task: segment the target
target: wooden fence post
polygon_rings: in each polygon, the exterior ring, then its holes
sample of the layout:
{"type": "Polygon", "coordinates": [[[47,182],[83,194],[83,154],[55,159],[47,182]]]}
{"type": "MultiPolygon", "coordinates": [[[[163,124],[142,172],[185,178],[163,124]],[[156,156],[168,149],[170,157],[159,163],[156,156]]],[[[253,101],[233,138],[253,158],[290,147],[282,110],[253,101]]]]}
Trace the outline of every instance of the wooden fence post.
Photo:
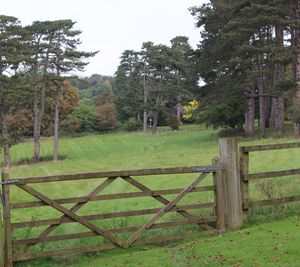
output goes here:
{"type": "Polygon", "coordinates": [[[220,156],[221,163],[225,169],[225,175],[223,184],[224,188],[225,196],[225,220],[226,228],[230,230],[237,229],[242,225],[243,220],[242,209],[241,190],[240,177],[238,155],[238,146],[236,138],[223,138],[219,140],[220,156]]]}
{"type": "MultiPolygon", "coordinates": [[[[12,238],[11,227],[10,206],[10,185],[6,184],[2,184],[2,191],[4,203],[3,207],[4,221],[4,225],[3,229],[4,235],[4,262],[5,267],[12,267],[13,265],[12,252],[12,238]]],[[[2,181],[3,182],[8,182],[9,178],[9,174],[7,170],[3,170],[2,175],[1,173],[2,181]]]]}
{"type": "MultiPolygon", "coordinates": [[[[226,228],[225,223],[225,199],[224,195],[223,178],[224,176],[222,171],[217,171],[213,172],[213,180],[215,189],[214,192],[215,202],[217,206],[216,207],[215,212],[218,218],[218,228],[220,233],[225,232],[226,228]]],[[[212,165],[217,166],[221,166],[220,160],[217,156],[212,159],[212,165]]]]}
{"type": "Polygon", "coordinates": [[[247,217],[247,215],[249,207],[249,181],[248,177],[249,171],[249,152],[247,151],[243,151],[242,146],[240,149],[240,169],[241,189],[242,206],[243,210],[243,219],[245,220],[247,217]]]}
{"type": "MultiPolygon", "coordinates": [[[[1,195],[0,196],[1,198],[0,202],[1,200],[0,219],[0,267],[4,267],[4,253],[3,238],[4,238],[3,231],[4,230],[3,225],[2,216],[3,212],[2,199],[3,201],[2,195],[1,195]],[[2,208],[2,213],[1,211],[2,208]]],[[[1,193],[2,194],[2,191],[1,193]]]]}

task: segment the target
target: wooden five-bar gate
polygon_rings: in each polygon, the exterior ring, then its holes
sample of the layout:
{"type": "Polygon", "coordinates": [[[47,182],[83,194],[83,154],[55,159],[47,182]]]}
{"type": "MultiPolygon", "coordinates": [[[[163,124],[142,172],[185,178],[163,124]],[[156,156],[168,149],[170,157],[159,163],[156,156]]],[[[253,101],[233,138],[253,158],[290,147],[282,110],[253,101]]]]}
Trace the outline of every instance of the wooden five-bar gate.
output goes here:
{"type": "Polygon", "coordinates": [[[211,166],[134,170],[126,171],[103,172],[53,176],[9,179],[9,175],[6,171],[2,173],[2,196],[4,219],[4,235],[5,267],[13,266],[13,262],[36,258],[83,252],[89,252],[115,248],[125,248],[136,245],[164,242],[183,238],[187,235],[159,236],[155,235],[147,238],[141,238],[145,232],[154,229],[164,229],[177,226],[195,224],[209,232],[216,232],[225,228],[224,215],[224,201],[222,181],[224,168],[220,163],[218,158],[214,158],[211,166]],[[89,203],[95,201],[127,199],[149,197],[161,203],[164,207],[158,208],[126,211],[78,216],[78,211],[89,203]],[[36,184],[48,184],[74,180],[90,180],[99,181],[99,185],[86,196],[68,198],[54,199],[37,189],[36,184]],[[192,174],[197,174],[185,187],[159,190],[153,190],[139,181],[145,176],[150,176],[161,175],[192,174]],[[31,252],[31,248],[36,244],[91,237],[104,237],[106,242],[93,246],[72,247],[48,251],[31,252]],[[61,213],[60,217],[44,220],[20,221],[16,222],[12,221],[11,214],[14,209],[38,208],[43,206],[52,208],[61,213]],[[106,229],[97,225],[96,221],[113,218],[149,215],[153,214],[147,222],[139,226],[129,226],[110,229],[106,229]],[[200,198],[198,203],[190,203],[186,205],[179,205],[180,200],[192,193],[212,191],[214,195],[214,201],[207,203],[201,203],[200,198]],[[121,179],[138,190],[137,192],[106,194],[99,194],[106,188],[117,180],[121,179]],[[13,232],[17,229],[47,226],[36,237],[17,239],[13,238],[13,232]],[[52,234],[60,225],[74,222],[84,226],[88,231],[77,233],[52,234]],[[17,187],[36,199],[35,201],[20,202],[16,203],[11,199],[11,187],[17,187]],[[162,222],[158,222],[165,214],[171,212],[179,214],[182,218],[181,220],[162,222]],[[213,214],[204,216],[196,216],[189,210],[211,209],[213,214]],[[213,177],[213,185],[207,186],[198,186],[211,172],[213,177]],[[116,236],[121,233],[131,233],[126,241],[116,236]],[[168,200],[164,195],[173,195],[172,200],[168,200]],[[71,208],[66,208],[64,204],[72,204],[71,208]]]}

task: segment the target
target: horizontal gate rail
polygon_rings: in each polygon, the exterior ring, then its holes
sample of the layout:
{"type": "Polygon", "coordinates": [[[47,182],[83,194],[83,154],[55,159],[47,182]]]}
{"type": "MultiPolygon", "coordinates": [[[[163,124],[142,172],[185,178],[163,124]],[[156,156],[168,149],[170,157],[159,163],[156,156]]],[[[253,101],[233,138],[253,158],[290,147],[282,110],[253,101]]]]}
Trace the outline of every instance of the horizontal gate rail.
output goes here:
{"type": "Polygon", "coordinates": [[[65,181],[78,180],[85,180],[89,179],[100,178],[130,176],[146,176],[150,175],[152,176],[156,175],[179,174],[184,174],[202,172],[212,172],[220,170],[220,171],[224,170],[224,166],[216,166],[210,165],[208,166],[202,166],[182,167],[164,168],[146,169],[123,171],[102,172],[84,173],[78,174],[58,175],[48,176],[34,177],[20,178],[16,178],[12,180],[2,182],[2,184],[7,184],[11,185],[18,184],[46,183],[51,182],[65,181]]]}
{"type": "MultiPolygon", "coordinates": [[[[85,219],[91,221],[106,219],[137,216],[142,215],[148,215],[157,213],[161,208],[151,208],[153,209],[148,209],[128,211],[114,212],[110,213],[91,215],[81,216],[85,219]]],[[[75,222],[69,218],[62,219],[64,220],[57,219],[39,220],[35,221],[31,221],[12,223],[12,229],[37,227],[47,225],[52,225],[70,223],[75,222]]],[[[193,204],[179,206],[172,208],[169,212],[177,212],[190,210],[215,208],[216,204],[213,202],[209,203],[193,204]]]]}
{"type": "MultiPolygon", "coordinates": [[[[52,236],[32,238],[20,239],[13,240],[13,244],[19,245],[26,244],[31,244],[47,242],[52,242],[64,240],[91,237],[97,236],[97,234],[91,231],[90,232],[86,232],[70,234],[67,234],[52,236]]],[[[173,227],[193,224],[217,222],[217,216],[210,216],[206,217],[202,217],[197,219],[177,221],[158,223],[153,225],[150,230],[160,229],[173,227]]],[[[105,230],[115,234],[134,232],[139,229],[141,225],[139,226],[133,226],[129,227],[115,228],[105,230]]]]}
{"type": "MultiPolygon", "coordinates": [[[[28,254],[13,258],[14,261],[19,261],[33,259],[48,257],[53,256],[62,256],[79,253],[90,252],[95,252],[105,250],[109,250],[114,248],[118,248],[116,245],[112,244],[102,244],[100,245],[83,247],[66,249],[62,249],[37,253],[28,254]]],[[[184,234],[173,236],[157,236],[157,237],[138,240],[135,243],[135,245],[139,245],[154,244],[167,242],[185,239],[186,238],[190,238],[195,237],[198,235],[194,233],[189,233],[191,234],[184,234]]]]}
{"type": "MultiPolygon", "coordinates": [[[[151,196],[166,195],[170,195],[175,194],[180,192],[183,188],[179,188],[177,189],[155,190],[151,192],[134,192],[128,193],[110,194],[98,195],[87,197],[80,197],[60,199],[55,199],[56,202],[60,204],[67,204],[80,202],[95,201],[100,201],[113,200],[131,198],[135,198],[151,196]]],[[[11,206],[12,209],[18,209],[36,207],[49,206],[41,201],[30,201],[32,202],[16,203],[12,203],[11,206]]],[[[205,192],[214,190],[214,186],[203,186],[201,187],[196,187],[189,193],[194,193],[205,192]]]]}

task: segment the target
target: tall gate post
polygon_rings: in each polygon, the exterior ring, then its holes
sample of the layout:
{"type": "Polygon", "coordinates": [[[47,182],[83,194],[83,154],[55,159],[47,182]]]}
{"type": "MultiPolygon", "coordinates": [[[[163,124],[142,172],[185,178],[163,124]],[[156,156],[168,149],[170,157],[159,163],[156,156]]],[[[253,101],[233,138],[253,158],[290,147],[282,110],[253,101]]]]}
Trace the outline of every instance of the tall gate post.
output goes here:
{"type": "Polygon", "coordinates": [[[3,230],[4,240],[4,266],[7,267],[13,267],[12,250],[11,222],[10,211],[10,185],[6,183],[9,181],[9,175],[8,170],[4,169],[1,175],[2,181],[5,184],[2,184],[2,190],[4,205],[3,204],[4,224],[3,230]]]}
{"type": "MultiPolygon", "coordinates": [[[[2,213],[0,209],[0,267],[4,267],[4,253],[3,240],[4,236],[3,231],[3,226],[2,215],[3,210],[2,209],[2,213]]],[[[3,199],[1,194],[0,198],[1,196],[1,202],[2,202],[2,198],[3,199]]],[[[3,203],[1,203],[2,206],[3,203]]]]}
{"type": "Polygon", "coordinates": [[[240,176],[239,167],[238,146],[236,138],[222,138],[219,140],[220,156],[221,163],[225,169],[225,175],[223,183],[225,195],[225,223],[228,230],[238,229],[242,225],[243,221],[241,191],[240,176]]]}

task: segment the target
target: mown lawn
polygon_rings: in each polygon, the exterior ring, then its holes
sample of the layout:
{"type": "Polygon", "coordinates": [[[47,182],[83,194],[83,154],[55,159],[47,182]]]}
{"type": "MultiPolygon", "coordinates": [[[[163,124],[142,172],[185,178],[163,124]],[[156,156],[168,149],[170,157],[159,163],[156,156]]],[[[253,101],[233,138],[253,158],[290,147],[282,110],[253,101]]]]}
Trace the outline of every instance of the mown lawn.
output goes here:
{"type": "Polygon", "coordinates": [[[184,267],[191,266],[197,267],[202,266],[232,266],[239,267],[243,266],[260,267],[294,267],[298,267],[300,260],[299,248],[300,234],[300,216],[292,216],[287,219],[251,226],[238,231],[228,233],[213,237],[206,237],[204,236],[175,243],[158,246],[146,246],[128,249],[124,250],[118,249],[111,251],[83,254],[67,258],[54,258],[47,260],[39,260],[29,261],[16,266],[36,266],[55,267],[64,266],[81,267],[86,266],[93,267],[146,266],[150,267],[155,266],[171,267],[176,266],[184,267]]]}
{"type": "MultiPolygon", "coordinates": [[[[161,247],[147,246],[125,250],[118,250],[86,254],[82,256],[74,256],[67,258],[54,258],[20,263],[16,266],[172,266],[214,266],[218,265],[229,266],[290,266],[299,261],[296,251],[299,235],[293,235],[297,228],[297,216],[299,209],[299,205],[291,205],[272,209],[266,208],[250,212],[249,223],[244,227],[248,229],[211,238],[207,238],[203,232],[199,238],[161,247]],[[274,239],[271,231],[280,232],[280,237],[290,232],[290,237],[285,240],[283,247],[273,249],[274,239]],[[269,220],[288,217],[285,221],[264,223],[269,220]],[[290,252],[284,254],[285,249],[290,252]]],[[[165,129],[161,130],[158,136],[144,136],[138,133],[117,133],[102,135],[92,135],[74,138],[62,138],[60,144],[60,153],[67,158],[56,163],[49,162],[13,167],[11,171],[11,178],[19,177],[86,172],[180,166],[209,165],[213,157],[218,155],[218,138],[214,131],[196,126],[175,132],[169,131],[165,129]]],[[[250,166],[252,172],[284,169],[300,167],[300,149],[262,152],[250,154],[250,166]]],[[[85,206],[78,214],[91,214],[162,207],[158,202],[150,198],[128,200],[93,202],[85,206]]],[[[99,184],[99,180],[56,183],[33,186],[49,196],[58,198],[84,196],[94,189],[99,184]]],[[[167,175],[151,177],[138,177],[139,181],[154,189],[183,187],[194,179],[196,175],[167,175]]],[[[274,196],[291,195],[300,192],[299,176],[274,179],[269,186],[274,196]]],[[[59,217],[59,213],[49,208],[44,208],[15,210],[12,215],[14,221],[34,220],[59,217]]],[[[107,220],[97,223],[100,227],[108,228],[122,226],[140,225],[147,221],[150,217],[145,216],[126,219],[107,220]]],[[[32,142],[27,141],[12,148],[12,158],[14,163],[31,157],[33,148],[32,142]]],[[[96,244],[99,240],[94,238],[87,238],[82,240],[58,243],[54,242],[46,247],[42,245],[36,246],[35,250],[63,248],[67,246],[90,245],[96,244]]],[[[206,193],[197,193],[185,198],[180,204],[202,203],[212,200],[212,194],[206,193]]],[[[123,181],[116,181],[102,193],[137,191],[123,181]]],[[[256,140],[240,140],[240,144],[247,145],[260,143],[291,142],[295,141],[291,137],[279,140],[274,139],[256,140]]],[[[66,224],[56,229],[55,234],[77,232],[85,229],[74,224],[66,224]]],[[[17,238],[35,236],[44,228],[40,227],[29,230],[18,230],[13,234],[17,238]]],[[[252,199],[265,198],[261,184],[251,184],[250,195],[252,199]]],[[[52,140],[47,138],[42,141],[42,157],[50,156],[52,151],[52,140]]],[[[29,196],[14,188],[12,195],[13,202],[32,200],[29,196]]],[[[163,217],[162,222],[177,218],[173,213],[163,217]]],[[[173,235],[186,229],[179,228],[166,233],[173,235]]],[[[207,178],[201,185],[211,184],[211,179],[207,178]]],[[[197,215],[209,214],[210,210],[205,212],[197,215]]],[[[186,228],[187,231],[198,229],[193,228],[186,228]]],[[[168,196],[169,200],[175,196],[168,196]]]]}

